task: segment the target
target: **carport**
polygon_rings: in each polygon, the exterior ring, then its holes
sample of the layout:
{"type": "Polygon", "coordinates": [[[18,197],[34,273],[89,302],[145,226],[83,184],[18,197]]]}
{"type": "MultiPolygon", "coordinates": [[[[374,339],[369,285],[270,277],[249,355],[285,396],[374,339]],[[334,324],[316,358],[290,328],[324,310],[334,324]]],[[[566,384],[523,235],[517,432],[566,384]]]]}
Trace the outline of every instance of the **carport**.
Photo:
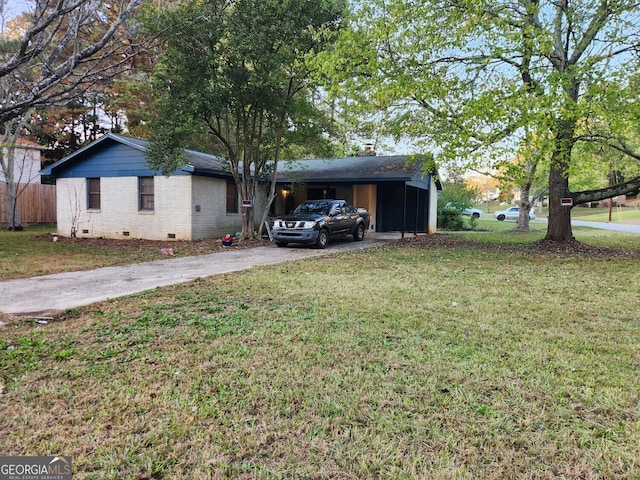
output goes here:
{"type": "Polygon", "coordinates": [[[436,229],[437,191],[443,189],[436,170],[426,173],[422,172],[422,165],[415,161],[415,156],[391,156],[361,155],[347,158],[299,160],[281,163],[278,170],[276,198],[271,210],[274,215],[281,215],[290,211],[300,202],[310,199],[332,198],[343,199],[357,207],[365,208],[372,214],[370,230],[378,232],[395,232],[434,233],[436,229]]]}

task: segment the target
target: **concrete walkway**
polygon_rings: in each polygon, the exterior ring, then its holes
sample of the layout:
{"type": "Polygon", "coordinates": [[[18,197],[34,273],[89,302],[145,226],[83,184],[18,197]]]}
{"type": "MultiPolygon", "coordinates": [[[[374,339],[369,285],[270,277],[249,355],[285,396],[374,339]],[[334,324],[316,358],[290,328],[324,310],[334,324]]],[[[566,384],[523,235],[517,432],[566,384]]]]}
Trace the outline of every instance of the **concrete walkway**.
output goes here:
{"type": "Polygon", "coordinates": [[[373,247],[401,238],[399,233],[382,234],[371,233],[361,242],[354,242],[350,238],[333,242],[324,251],[308,247],[295,247],[279,248],[274,245],[240,250],[231,249],[207,255],[169,259],[139,264],[49,275],[0,282],[0,313],[15,315],[41,315],[136,293],[159,287],[181,283],[204,277],[247,269],[257,266],[273,264],[332,254],[340,251],[373,247]]]}

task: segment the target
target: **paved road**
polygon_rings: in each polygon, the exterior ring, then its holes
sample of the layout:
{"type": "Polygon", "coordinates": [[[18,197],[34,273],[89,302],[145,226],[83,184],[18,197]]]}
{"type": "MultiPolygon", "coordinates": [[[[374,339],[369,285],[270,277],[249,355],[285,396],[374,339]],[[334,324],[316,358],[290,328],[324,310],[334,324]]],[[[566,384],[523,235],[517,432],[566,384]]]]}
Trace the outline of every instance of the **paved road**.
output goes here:
{"type": "Polygon", "coordinates": [[[599,222],[595,222],[576,220],[572,220],[572,226],[581,226],[600,229],[604,229],[614,231],[632,233],[640,233],[640,225],[635,225],[619,224],[599,222]]]}
{"type": "Polygon", "coordinates": [[[354,242],[349,239],[334,242],[325,250],[303,247],[279,248],[275,246],[267,246],[241,250],[231,249],[208,255],[168,259],[153,262],[115,267],[108,267],[86,271],[62,273],[0,282],[0,313],[16,315],[41,315],[123,296],[159,287],[186,282],[203,277],[247,269],[257,266],[273,264],[330,254],[343,250],[368,248],[400,238],[399,234],[375,234],[368,234],[362,242],[354,242]]]}
{"type": "MultiPolygon", "coordinates": [[[[577,220],[572,219],[571,222],[572,226],[582,226],[592,228],[600,229],[604,229],[614,231],[630,233],[636,233],[640,234],[640,225],[621,224],[617,223],[600,222],[596,222],[577,220]]],[[[545,217],[539,217],[536,219],[547,223],[547,218],[545,217]]]]}

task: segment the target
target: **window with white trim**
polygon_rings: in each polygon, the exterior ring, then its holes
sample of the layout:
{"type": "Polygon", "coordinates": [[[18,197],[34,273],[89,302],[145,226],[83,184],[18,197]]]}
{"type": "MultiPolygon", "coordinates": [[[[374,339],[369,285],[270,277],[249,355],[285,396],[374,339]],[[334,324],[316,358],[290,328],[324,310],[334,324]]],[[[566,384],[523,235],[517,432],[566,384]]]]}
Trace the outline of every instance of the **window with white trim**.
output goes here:
{"type": "Polygon", "coordinates": [[[139,211],[154,211],[154,177],[139,177],[139,211]]]}
{"type": "Polygon", "coordinates": [[[100,178],[87,178],[87,208],[93,210],[99,210],[101,207],[101,188],[100,178]]]}

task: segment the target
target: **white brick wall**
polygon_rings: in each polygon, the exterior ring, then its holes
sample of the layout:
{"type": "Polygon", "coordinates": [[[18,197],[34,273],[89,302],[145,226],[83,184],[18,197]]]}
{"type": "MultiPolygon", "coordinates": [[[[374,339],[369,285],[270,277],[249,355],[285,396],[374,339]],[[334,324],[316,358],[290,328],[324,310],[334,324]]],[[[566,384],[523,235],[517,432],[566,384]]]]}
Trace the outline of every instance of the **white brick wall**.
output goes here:
{"type": "Polygon", "coordinates": [[[191,240],[191,194],[190,190],[191,176],[177,176],[173,177],[158,176],[154,178],[154,211],[138,211],[138,177],[101,177],[101,210],[87,210],[86,178],[60,178],[57,182],[57,190],[58,234],[68,237],[71,233],[72,227],[77,227],[77,237],[132,238],[142,238],[156,240],[166,240],[170,235],[175,235],[175,239],[191,240]]]}
{"type": "Polygon", "coordinates": [[[64,236],[71,236],[72,228],[76,224],[80,229],[87,228],[88,217],[82,213],[86,210],[86,179],[61,178],[57,180],[56,184],[57,220],[57,234],[64,236]]]}
{"type": "MultiPolygon", "coordinates": [[[[192,240],[220,237],[227,233],[234,234],[242,228],[241,207],[238,213],[226,213],[226,180],[194,176],[155,176],[154,181],[154,212],[138,211],[138,177],[101,177],[101,207],[99,211],[87,210],[86,178],[58,178],[57,191],[58,235],[71,236],[72,226],[77,228],[77,237],[129,238],[141,238],[155,240],[168,240],[171,234],[178,240],[192,240]]],[[[256,223],[261,215],[265,199],[261,198],[256,202],[256,223]]]]}
{"type": "Polygon", "coordinates": [[[428,216],[429,214],[428,234],[435,234],[437,229],[437,187],[432,177],[431,177],[429,189],[428,193],[429,197],[429,209],[428,216]]]}
{"type": "Polygon", "coordinates": [[[220,237],[227,233],[234,234],[241,229],[242,223],[242,218],[238,208],[238,213],[226,213],[226,190],[227,181],[224,179],[217,179],[192,176],[193,198],[191,209],[193,216],[193,231],[192,238],[196,239],[220,237]],[[195,210],[199,204],[200,212],[195,210]]]}

